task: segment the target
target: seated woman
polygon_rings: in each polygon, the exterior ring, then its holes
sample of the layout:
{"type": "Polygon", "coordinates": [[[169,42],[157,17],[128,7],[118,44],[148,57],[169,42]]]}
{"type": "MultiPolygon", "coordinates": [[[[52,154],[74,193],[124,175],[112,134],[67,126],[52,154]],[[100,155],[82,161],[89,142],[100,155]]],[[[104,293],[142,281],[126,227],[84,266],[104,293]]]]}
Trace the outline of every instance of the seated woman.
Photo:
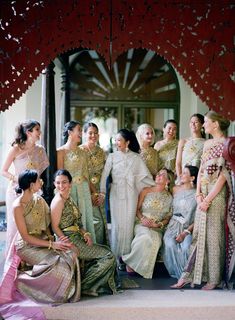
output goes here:
{"type": "Polygon", "coordinates": [[[1,302],[14,300],[14,285],[24,295],[30,297],[39,302],[54,303],[66,302],[69,301],[74,302],[79,300],[80,294],[80,276],[77,258],[77,252],[71,250],[71,245],[62,239],[58,241],[52,242],[48,227],[50,223],[49,209],[44,199],[35,193],[42,187],[36,170],[25,170],[19,176],[19,191],[23,191],[22,195],[15,200],[13,204],[13,209],[15,221],[18,231],[14,239],[13,252],[15,251],[10,267],[4,276],[1,286],[0,294],[1,302]],[[28,267],[19,271],[17,276],[17,267],[21,261],[28,267]]]}
{"type": "Polygon", "coordinates": [[[147,187],[142,190],[139,196],[136,215],[138,219],[134,230],[135,236],[131,245],[131,253],[122,256],[122,260],[126,263],[126,268],[127,272],[136,272],[145,278],[152,278],[154,268],[157,256],[162,243],[162,239],[164,228],[168,224],[171,214],[172,195],[167,191],[170,180],[170,174],[166,169],[162,169],[155,178],[155,186],[151,187],[147,187]]]}
{"type": "Polygon", "coordinates": [[[57,192],[51,203],[51,210],[52,228],[59,239],[65,239],[66,236],[68,242],[73,244],[72,248],[78,248],[79,252],[79,258],[85,262],[84,269],[81,275],[81,288],[82,294],[96,296],[103,293],[114,293],[117,291],[115,282],[116,260],[113,254],[107,247],[97,244],[93,244],[91,234],[82,228],[81,215],[78,208],[70,195],[70,190],[72,183],[72,177],[67,170],[61,169],[56,172],[54,178],[54,183],[57,192]]]}
{"type": "Polygon", "coordinates": [[[171,277],[179,279],[182,273],[188,259],[189,249],[192,239],[191,235],[193,228],[194,217],[197,203],[195,198],[198,168],[194,166],[185,166],[180,178],[181,185],[173,187],[173,215],[167,227],[163,240],[164,245],[163,256],[164,263],[171,277]]]}

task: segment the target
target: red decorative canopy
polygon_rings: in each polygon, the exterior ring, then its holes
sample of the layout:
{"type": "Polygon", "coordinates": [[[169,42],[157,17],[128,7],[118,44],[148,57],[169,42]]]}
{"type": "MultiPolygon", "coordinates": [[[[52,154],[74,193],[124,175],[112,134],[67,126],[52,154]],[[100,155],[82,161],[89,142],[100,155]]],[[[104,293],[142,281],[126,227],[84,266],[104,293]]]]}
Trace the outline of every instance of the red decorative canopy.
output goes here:
{"type": "Polygon", "coordinates": [[[84,1],[72,0],[32,0],[10,1],[1,0],[0,16],[0,80],[1,84],[0,103],[0,110],[3,111],[15,102],[28,88],[37,77],[45,66],[59,54],[68,50],[81,47],[96,50],[104,57],[110,68],[119,55],[130,48],[144,48],[154,50],[170,62],[178,71],[199,97],[212,109],[223,114],[231,120],[235,120],[235,16],[235,8],[234,1],[200,1],[196,0],[192,1],[170,2],[162,0],[157,1],[135,0],[122,1],[118,0],[88,0],[84,1]]]}

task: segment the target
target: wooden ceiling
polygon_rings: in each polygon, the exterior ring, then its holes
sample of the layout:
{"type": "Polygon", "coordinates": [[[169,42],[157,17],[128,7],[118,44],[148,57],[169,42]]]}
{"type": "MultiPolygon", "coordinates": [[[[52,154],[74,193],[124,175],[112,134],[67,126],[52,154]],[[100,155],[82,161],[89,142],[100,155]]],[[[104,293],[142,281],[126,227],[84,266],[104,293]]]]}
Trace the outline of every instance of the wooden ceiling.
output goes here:
{"type": "Polygon", "coordinates": [[[179,89],[175,72],[170,66],[165,59],[154,52],[141,49],[130,49],[119,57],[110,71],[105,61],[95,50],[82,50],[70,57],[71,65],[70,69],[71,89],[71,100],[127,100],[158,101],[177,102],[179,95],[179,89]]]}

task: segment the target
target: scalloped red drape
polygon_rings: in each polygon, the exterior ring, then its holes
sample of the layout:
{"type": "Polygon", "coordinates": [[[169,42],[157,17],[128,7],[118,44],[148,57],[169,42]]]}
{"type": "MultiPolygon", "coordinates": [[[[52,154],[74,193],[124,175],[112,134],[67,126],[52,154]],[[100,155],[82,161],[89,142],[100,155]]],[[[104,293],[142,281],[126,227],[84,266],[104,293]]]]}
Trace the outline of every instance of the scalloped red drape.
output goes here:
{"type": "Polygon", "coordinates": [[[119,55],[130,48],[147,48],[155,51],[169,61],[178,71],[199,97],[212,109],[223,114],[231,120],[235,120],[235,16],[235,8],[234,1],[197,1],[168,2],[163,0],[156,1],[136,0],[121,1],[117,0],[88,0],[84,1],[72,0],[32,0],[10,1],[2,0],[0,12],[0,79],[1,83],[0,102],[0,111],[4,111],[22,95],[37,77],[44,67],[59,54],[68,50],[81,47],[97,50],[105,59],[110,68],[119,55]]]}

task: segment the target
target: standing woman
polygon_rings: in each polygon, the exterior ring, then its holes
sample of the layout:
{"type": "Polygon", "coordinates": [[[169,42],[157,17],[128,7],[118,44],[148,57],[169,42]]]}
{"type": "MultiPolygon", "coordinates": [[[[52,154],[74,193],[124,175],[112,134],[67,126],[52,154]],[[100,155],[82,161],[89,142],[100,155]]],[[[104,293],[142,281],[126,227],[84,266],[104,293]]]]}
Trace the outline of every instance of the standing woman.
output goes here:
{"type": "Polygon", "coordinates": [[[183,273],[177,284],[172,288],[180,288],[188,283],[201,285],[201,282],[206,282],[202,289],[209,290],[215,289],[221,282],[226,260],[226,270],[225,268],[226,281],[229,281],[234,268],[235,228],[234,195],[232,194],[230,169],[223,156],[223,149],[225,138],[224,133],[229,126],[230,122],[212,110],[205,115],[204,129],[207,134],[211,134],[213,138],[205,142],[203,152],[198,178],[197,191],[197,209],[195,219],[192,244],[190,250],[190,255],[183,273]],[[226,224],[228,233],[226,237],[227,242],[225,246],[225,226],[226,224]]]}
{"type": "Polygon", "coordinates": [[[105,162],[105,153],[102,148],[97,145],[99,138],[99,134],[97,125],[93,123],[86,123],[83,127],[83,135],[85,142],[79,147],[87,153],[88,163],[88,169],[90,181],[95,191],[92,195],[93,211],[93,219],[95,230],[96,238],[96,242],[100,244],[109,244],[108,238],[107,225],[105,213],[104,208],[104,197],[99,197],[100,187],[100,181],[105,162]]]}
{"type": "Polygon", "coordinates": [[[19,174],[26,169],[33,169],[37,171],[40,176],[44,170],[48,167],[49,163],[45,150],[41,145],[35,144],[40,138],[41,131],[39,122],[35,120],[28,120],[21,123],[16,127],[16,135],[11,148],[3,165],[1,173],[2,175],[10,180],[7,191],[6,196],[7,220],[6,252],[9,252],[9,247],[16,232],[17,231],[14,219],[13,212],[12,203],[18,196],[15,191],[15,188],[17,184],[19,174]],[[8,171],[13,163],[14,169],[14,174],[8,171]]]}
{"type": "Polygon", "coordinates": [[[140,146],[140,154],[151,174],[155,177],[159,170],[159,164],[158,153],[152,146],[154,142],[155,137],[155,133],[153,127],[146,123],[139,126],[136,133],[136,136],[140,146]]]}
{"type": "Polygon", "coordinates": [[[182,139],[179,141],[177,154],[176,161],[176,166],[177,180],[179,180],[184,167],[187,165],[197,166],[199,169],[200,165],[201,157],[205,140],[205,134],[203,126],[204,122],[204,116],[200,114],[193,114],[190,119],[190,125],[189,123],[191,133],[191,137],[182,139]]]}
{"type": "Polygon", "coordinates": [[[0,294],[1,302],[15,300],[14,286],[23,294],[39,302],[49,303],[58,302],[78,301],[80,296],[80,274],[77,259],[78,250],[71,250],[72,244],[65,239],[54,242],[49,229],[50,219],[49,208],[44,199],[37,194],[41,186],[37,172],[34,170],[25,170],[19,176],[19,186],[16,191],[22,194],[13,202],[13,209],[17,230],[14,239],[14,258],[13,256],[11,267],[4,277],[0,289],[0,294]],[[21,260],[28,269],[16,268],[21,260]]]}
{"type": "Polygon", "coordinates": [[[93,241],[96,242],[96,238],[94,225],[93,220],[93,211],[92,204],[90,187],[92,188],[90,181],[88,169],[88,160],[86,152],[78,147],[79,142],[80,144],[82,132],[80,123],[76,121],[69,121],[64,126],[64,130],[63,134],[65,138],[66,143],[60,147],[57,151],[57,169],[65,169],[69,171],[73,178],[73,181],[71,189],[71,195],[79,209],[82,214],[82,223],[85,229],[89,231],[91,234],[93,241]]]}
{"type": "Polygon", "coordinates": [[[176,138],[177,128],[177,124],[175,120],[171,119],[165,122],[163,129],[163,140],[159,141],[154,145],[154,150],[155,148],[158,152],[159,156],[159,170],[163,168],[164,167],[171,171],[175,173],[176,171],[175,167],[176,161],[176,156],[178,144],[178,140],[176,138]]]}
{"type": "Polygon", "coordinates": [[[111,231],[111,248],[118,259],[123,255],[128,254],[131,250],[131,244],[134,234],[134,225],[138,198],[139,192],[145,187],[155,185],[151,175],[144,162],[139,155],[139,145],[137,140],[135,134],[127,129],[120,129],[116,136],[116,143],[117,151],[116,151],[108,156],[101,179],[101,192],[105,193],[106,187],[106,180],[110,173],[111,174],[112,180],[110,192],[111,231]]]}

